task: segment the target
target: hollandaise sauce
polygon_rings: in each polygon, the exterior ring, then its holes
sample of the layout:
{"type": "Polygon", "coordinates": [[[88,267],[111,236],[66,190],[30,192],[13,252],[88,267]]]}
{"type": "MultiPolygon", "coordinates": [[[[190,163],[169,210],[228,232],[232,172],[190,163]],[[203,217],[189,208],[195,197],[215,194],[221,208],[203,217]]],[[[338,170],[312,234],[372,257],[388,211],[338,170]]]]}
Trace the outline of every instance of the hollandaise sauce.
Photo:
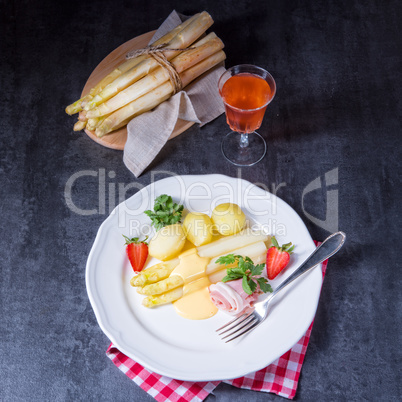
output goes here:
{"type": "Polygon", "coordinates": [[[183,296],[172,304],[179,315],[187,319],[200,320],[209,318],[216,314],[218,310],[211,300],[209,294],[208,287],[211,283],[205,273],[206,268],[211,259],[199,256],[195,248],[193,248],[179,255],[180,263],[169,276],[178,275],[182,278],[184,283],[183,288],[183,296]]]}

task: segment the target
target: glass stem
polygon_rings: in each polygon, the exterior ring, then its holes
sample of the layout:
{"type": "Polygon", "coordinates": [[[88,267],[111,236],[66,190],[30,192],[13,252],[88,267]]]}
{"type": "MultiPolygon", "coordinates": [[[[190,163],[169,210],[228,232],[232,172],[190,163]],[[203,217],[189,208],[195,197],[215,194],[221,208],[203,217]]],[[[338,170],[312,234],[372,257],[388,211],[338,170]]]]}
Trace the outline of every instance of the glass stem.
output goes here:
{"type": "Polygon", "coordinates": [[[249,144],[248,135],[247,133],[241,133],[240,142],[240,147],[243,148],[249,147],[248,146],[249,144]]]}

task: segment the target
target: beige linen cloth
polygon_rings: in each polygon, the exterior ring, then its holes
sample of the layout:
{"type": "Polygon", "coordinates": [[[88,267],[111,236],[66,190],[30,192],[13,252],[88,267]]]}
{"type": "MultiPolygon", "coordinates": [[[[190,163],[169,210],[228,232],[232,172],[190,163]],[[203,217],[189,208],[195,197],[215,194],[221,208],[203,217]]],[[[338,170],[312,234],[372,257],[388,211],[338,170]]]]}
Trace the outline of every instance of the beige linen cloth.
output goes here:
{"type": "MultiPolygon", "coordinates": [[[[203,126],[219,116],[224,112],[224,106],[218,91],[218,80],[225,70],[224,66],[217,66],[180,92],[176,94],[152,111],[143,114],[130,121],[127,127],[128,137],[124,149],[123,160],[128,169],[138,178],[161,150],[171,135],[178,119],[194,122],[203,126]]],[[[150,43],[155,41],[181,23],[183,19],[174,10],[162,24],[155,34],[150,43]]]]}

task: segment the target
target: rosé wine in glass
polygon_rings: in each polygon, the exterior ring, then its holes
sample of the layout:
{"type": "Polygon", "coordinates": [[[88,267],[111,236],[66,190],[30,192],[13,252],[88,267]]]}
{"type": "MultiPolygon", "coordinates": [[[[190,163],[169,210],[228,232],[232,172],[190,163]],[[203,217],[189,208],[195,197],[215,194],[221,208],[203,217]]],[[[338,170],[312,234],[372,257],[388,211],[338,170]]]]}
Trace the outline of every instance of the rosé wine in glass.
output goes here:
{"type": "Polygon", "coordinates": [[[222,96],[225,106],[227,122],[232,130],[241,133],[250,133],[260,128],[268,102],[272,97],[272,91],[267,81],[257,75],[246,73],[242,73],[231,77],[224,83],[222,90],[222,96]]]}
{"type": "Polygon", "coordinates": [[[265,156],[266,150],[266,143],[263,137],[255,131],[260,128],[267,106],[271,102],[275,95],[276,91],[276,85],[272,76],[262,68],[251,65],[240,65],[228,69],[221,77],[218,84],[220,94],[224,103],[227,121],[230,129],[234,130],[225,136],[222,142],[222,151],[227,160],[238,166],[251,166],[258,162],[265,156]]]}

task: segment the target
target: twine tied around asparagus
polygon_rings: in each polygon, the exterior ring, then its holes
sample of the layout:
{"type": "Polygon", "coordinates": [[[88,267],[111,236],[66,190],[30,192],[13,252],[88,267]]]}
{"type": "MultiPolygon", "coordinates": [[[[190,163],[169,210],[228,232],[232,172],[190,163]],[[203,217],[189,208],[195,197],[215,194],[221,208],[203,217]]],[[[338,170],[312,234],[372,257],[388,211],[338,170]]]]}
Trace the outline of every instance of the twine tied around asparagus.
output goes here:
{"type": "Polygon", "coordinates": [[[153,46],[147,46],[141,49],[137,49],[130,52],[126,54],[126,59],[134,58],[145,54],[150,56],[154,58],[158,64],[168,72],[170,80],[173,86],[174,90],[174,94],[180,92],[182,88],[182,82],[179,74],[172,63],[171,64],[164,54],[164,51],[184,51],[194,49],[194,47],[189,47],[182,49],[166,48],[167,44],[166,43],[153,46]]]}

